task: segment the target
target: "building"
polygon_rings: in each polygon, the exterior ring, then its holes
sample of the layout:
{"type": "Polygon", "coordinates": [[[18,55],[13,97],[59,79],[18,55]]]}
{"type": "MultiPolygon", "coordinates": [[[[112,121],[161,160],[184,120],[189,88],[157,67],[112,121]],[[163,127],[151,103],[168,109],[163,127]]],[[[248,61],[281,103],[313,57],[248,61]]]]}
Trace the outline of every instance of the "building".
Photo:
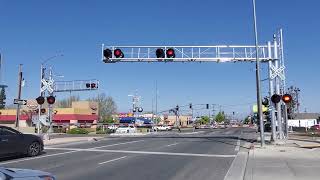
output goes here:
{"type": "Polygon", "coordinates": [[[288,125],[291,127],[306,127],[308,128],[316,124],[319,124],[320,118],[320,113],[298,113],[296,114],[295,114],[293,119],[289,119],[288,121],[288,125]]]}
{"type": "MultiPolygon", "coordinates": [[[[174,115],[162,115],[164,116],[160,116],[161,120],[159,123],[160,124],[165,125],[163,124],[167,125],[171,125],[174,126],[176,122],[176,116],[174,115]]],[[[180,122],[180,126],[185,127],[193,124],[191,122],[192,120],[192,116],[190,115],[180,115],[178,119],[178,122],[180,122]]]]}
{"type": "MultiPolygon", "coordinates": [[[[71,108],[53,108],[53,126],[62,126],[75,127],[83,125],[94,127],[93,125],[98,122],[98,105],[96,102],[84,101],[79,101],[73,102],[71,108]]],[[[19,127],[35,127],[34,121],[38,118],[37,106],[31,105],[22,106],[20,113],[19,127]]],[[[4,124],[10,126],[14,126],[16,118],[16,109],[4,109],[0,111],[0,124],[4,124]]],[[[47,114],[47,105],[44,105],[45,112],[42,114],[47,114]]]]}

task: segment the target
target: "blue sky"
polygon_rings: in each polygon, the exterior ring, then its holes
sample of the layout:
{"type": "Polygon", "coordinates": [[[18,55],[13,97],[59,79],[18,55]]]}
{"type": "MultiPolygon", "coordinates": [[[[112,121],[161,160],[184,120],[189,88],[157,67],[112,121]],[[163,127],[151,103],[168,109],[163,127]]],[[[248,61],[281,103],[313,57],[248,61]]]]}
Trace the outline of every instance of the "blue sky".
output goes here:
{"type": "MultiPolygon", "coordinates": [[[[39,93],[39,67],[42,60],[59,52],[63,53],[64,57],[58,57],[47,65],[53,65],[55,73],[65,75],[61,80],[86,79],[96,78],[101,82],[99,92],[78,93],[84,99],[102,91],[114,97],[118,105],[120,111],[128,111],[130,99],[126,96],[138,89],[139,94],[143,96],[143,105],[147,110],[151,110],[151,103],[155,93],[154,87],[157,79],[159,94],[159,110],[179,104],[183,105],[191,102],[195,104],[211,104],[234,105],[238,106],[224,106],[225,111],[230,112],[234,111],[242,115],[250,112],[249,104],[255,101],[255,80],[254,63],[203,63],[199,64],[191,63],[148,64],[134,63],[105,64],[100,61],[102,43],[113,45],[199,45],[235,44],[239,45],[254,44],[251,0],[134,0],[119,0],[115,1],[95,0],[86,1],[64,0],[49,1],[39,0],[20,1],[14,0],[0,0],[0,49],[4,60],[2,76],[2,81],[9,86],[7,94],[9,104],[17,93],[17,78],[18,64],[22,63],[24,74],[27,84],[23,90],[23,98],[35,98],[39,93]]],[[[272,38],[273,33],[279,28],[283,28],[284,32],[287,81],[287,85],[294,85],[302,89],[301,96],[302,109],[306,108],[310,112],[320,112],[318,102],[320,95],[318,91],[320,84],[319,58],[317,54],[319,50],[320,34],[319,12],[320,2],[315,0],[299,1],[257,0],[257,12],[259,36],[259,42],[264,43],[272,38]]],[[[267,84],[263,83],[263,94],[267,94],[267,84]]],[[[263,73],[262,78],[266,77],[266,66],[262,65],[263,73]]],[[[60,93],[57,98],[63,98],[69,95],[60,93]]]]}

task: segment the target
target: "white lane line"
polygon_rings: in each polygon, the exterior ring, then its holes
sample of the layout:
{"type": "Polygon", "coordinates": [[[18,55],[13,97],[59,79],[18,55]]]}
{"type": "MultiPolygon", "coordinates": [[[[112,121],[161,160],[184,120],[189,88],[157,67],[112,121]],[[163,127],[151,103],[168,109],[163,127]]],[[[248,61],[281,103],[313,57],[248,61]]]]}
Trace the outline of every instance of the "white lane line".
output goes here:
{"type": "Polygon", "coordinates": [[[101,165],[104,164],[115,161],[122,159],[127,157],[128,156],[123,156],[118,158],[110,160],[103,162],[97,164],[101,165]]]}
{"type": "Polygon", "coordinates": [[[194,134],[203,133],[205,131],[196,131],[198,132],[194,132],[182,133],[181,134],[185,135],[194,134]]]}
{"type": "Polygon", "coordinates": [[[48,149],[61,150],[68,150],[73,151],[78,150],[76,151],[93,152],[104,152],[119,153],[138,154],[143,154],[158,155],[162,155],[181,156],[185,156],[204,157],[212,157],[229,158],[233,158],[237,156],[235,155],[230,155],[212,154],[204,154],[186,153],[181,153],[163,152],[145,151],[136,151],[118,150],[107,150],[93,149],[89,149],[71,148],[50,148],[48,149]]]}
{"type": "Polygon", "coordinates": [[[113,144],[109,145],[101,146],[90,148],[88,149],[94,149],[108,147],[120,145],[128,144],[140,142],[145,141],[143,140],[138,140],[136,141],[132,141],[121,143],[113,144]]]}
{"type": "Polygon", "coordinates": [[[38,156],[30,158],[21,159],[13,161],[11,161],[0,163],[0,165],[2,165],[14,163],[26,161],[30,160],[39,159],[45,158],[48,157],[56,156],[61,155],[68,154],[76,152],[79,152],[79,150],[73,150],[71,151],[65,152],[53,154],[46,155],[42,156],[38,156]]]}
{"type": "Polygon", "coordinates": [[[235,151],[239,151],[240,149],[240,140],[238,138],[237,143],[237,144],[235,148],[235,151]]]}
{"type": "Polygon", "coordinates": [[[168,147],[173,146],[178,144],[180,143],[172,143],[174,144],[165,145],[168,147]]]}
{"type": "MultiPolygon", "coordinates": [[[[14,163],[26,161],[32,160],[45,158],[48,157],[56,156],[61,155],[68,154],[81,151],[82,150],[72,150],[68,152],[65,152],[53,154],[46,155],[33,157],[31,158],[27,158],[11,161],[0,163],[0,165],[2,165],[14,163]]],[[[114,146],[119,145],[133,143],[143,141],[145,140],[140,140],[138,141],[133,141],[122,143],[113,144],[104,146],[95,147],[93,148],[89,148],[92,149],[106,147],[114,146]]],[[[51,147],[45,147],[45,150],[55,148],[60,149],[60,147],[55,147],[49,146],[51,147]]]]}

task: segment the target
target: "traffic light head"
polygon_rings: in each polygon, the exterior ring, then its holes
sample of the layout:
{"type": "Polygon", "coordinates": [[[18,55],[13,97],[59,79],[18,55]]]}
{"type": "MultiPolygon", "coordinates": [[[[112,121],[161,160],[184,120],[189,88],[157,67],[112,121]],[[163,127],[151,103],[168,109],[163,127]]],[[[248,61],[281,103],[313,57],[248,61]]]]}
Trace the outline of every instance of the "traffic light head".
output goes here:
{"type": "Polygon", "coordinates": [[[192,103],[190,103],[189,106],[190,109],[192,109],[192,103]]]}
{"type": "Polygon", "coordinates": [[[138,112],[143,112],[143,108],[141,107],[139,107],[138,110],[138,112]]]}
{"type": "Polygon", "coordinates": [[[277,94],[273,94],[275,95],[272,95],[271,100],[273,103],[279,103],[281,100],[281,96],[277,94]]]}
{"type": "Polygon", "coordinates": [[[106,60],[107,59],[112,58],[112,51],[109,49],[104,49],[103,54],[106,60]]]}
{"type": "Polygon", "coordinates": [[[96,88],[96,84],[95,83],[91,83],[90,87],[92,88],[96,88]]]}
{"type": "Polygon", "coordinates": [[[165,54],[163,49],[160,48],[156,50],[156,57],[159,58],[165,58],[165,54]]]}
{"type": "Polygon", "coordinates": [[[174,49],[170,48],[169,49],[168,48],[166,52],[167,58],[175,58],[175,53],[174,49]]]}
{"type": "Polygon", "coordinates": [[[209,109],[209,104],[206,104],[206,109],[209,109]]]}
{"type": "Polygon", "coordinates": [[[175,109],[177,110],[175,111],[179,111],[179,106],[177,105],[175,109]]]}
{"type": "Polygon", "coordinates": [[[123,58],[124,56],[123,51],[122,53],[121,49],[115,49],[114,52],[114,56],[117,58],[123,58]]]}
{"type": "Polygon", "coordinates": [[[292,100],[292,96],[289,94],[284,94],[282,97],[283,102],[286,103],[290,103],[292,100]]]}
{"type": "Polygon", "coordinates": [[[44,104],[45,100],[45,98],[41,96],[40,96],[36,98],[37,103],[40,105],[44,104]]]}
{"type": "Polygon", "coordinates": [[[55,97],[53,96],[48,96],[47,99],[48,104],[54,104],[55,102],[55,97]]]}

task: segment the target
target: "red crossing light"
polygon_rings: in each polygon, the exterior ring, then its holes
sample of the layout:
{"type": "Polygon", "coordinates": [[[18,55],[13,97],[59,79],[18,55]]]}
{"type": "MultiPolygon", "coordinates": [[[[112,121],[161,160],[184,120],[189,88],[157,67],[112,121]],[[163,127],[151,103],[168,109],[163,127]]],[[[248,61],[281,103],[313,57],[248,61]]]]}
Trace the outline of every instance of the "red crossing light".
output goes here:
{"type": "Polygon", "coordinates": [[[54,104],[55,102],[55,97],[53,96],[48,96],[47,99],[48,104],[54,104]]]}
{"type": "Polygon", "coordinates": [[[170,48],[169,49],[168,48],[166,52],[167,58],[175,58],[175,53],[174,49],[170,48]]]}
{"type": "Polygon", "coordinates": [[[114,52],[114,56],[117,58],[123,58],[124,56],[123,51],[122,53],[121,49],[115,49],[114,52]]]}
{"type": "Polygon", "coordinates": [[[42,96],[40,96],[36,98],[37,103],[40,105],[44,104],[45,100],[46,99],[42,96]]]}
{"type": "Polygon", "coordinates": [[[112,51],[109,49],[104,49],[103,54],[106,59],[112,58],[112,51]]]}
{"type": "Polygon", "coordinates": [[[156,50],[156,57],[159,58],[165,58],[165,54],[163,49],[160,48],[156,50]]]}
{"type": "Polygon", "coordinates": [[[290,103],[292,100],[292,96],[289,94],[284,94],[282,97],[283,102],[286,103],[290,103]]]}

